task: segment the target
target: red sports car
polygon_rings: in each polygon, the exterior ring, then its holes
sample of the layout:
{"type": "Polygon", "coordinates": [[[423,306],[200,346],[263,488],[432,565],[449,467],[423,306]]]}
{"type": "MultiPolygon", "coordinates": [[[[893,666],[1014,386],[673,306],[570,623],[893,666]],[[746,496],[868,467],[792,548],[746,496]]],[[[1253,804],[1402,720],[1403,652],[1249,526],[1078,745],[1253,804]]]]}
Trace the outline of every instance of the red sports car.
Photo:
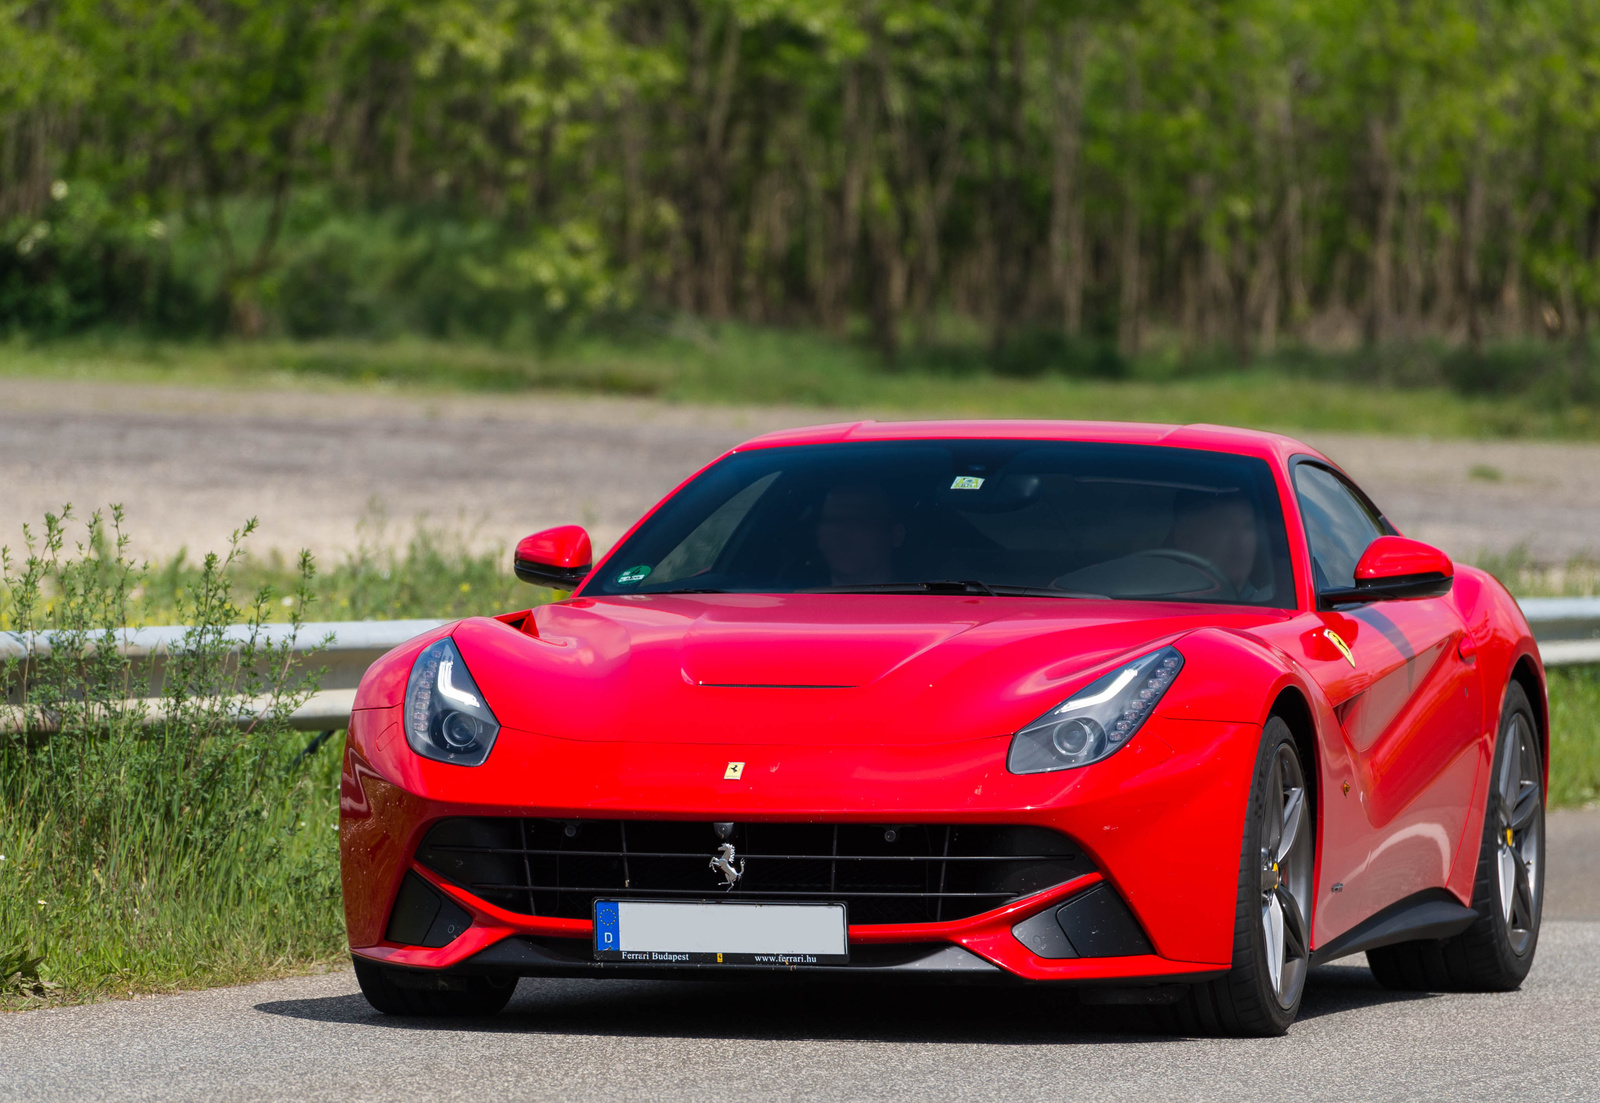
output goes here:
{"type": "Polygon", "coordinates": [[[346,921],[358,979],[374,1008],[398,1014],[492,1013],[505,1005],[518,977],[824,975],[1072,985],[1084,1001],[1151,1003],[1180,1031],[1281,1034],[1295,1017],[1310,966],[1364,950],[1378,980],[1395,988],[1515,989],[1533,962],[1541,911],[1548,718],[1539,652],[1515,603],[1494,579],[1402,535],[1337,465],[1285,436],[1212,427],[1015,421],[836,425],[770,434],[735,448],[684,482],[594,565],[587,534],[573,526],[529,536],[515,552],[519,576],[573,595],[528,611],[454,622],[392,651],[365,675],[350,723],[342,776],[341,835],[346,921]]]}

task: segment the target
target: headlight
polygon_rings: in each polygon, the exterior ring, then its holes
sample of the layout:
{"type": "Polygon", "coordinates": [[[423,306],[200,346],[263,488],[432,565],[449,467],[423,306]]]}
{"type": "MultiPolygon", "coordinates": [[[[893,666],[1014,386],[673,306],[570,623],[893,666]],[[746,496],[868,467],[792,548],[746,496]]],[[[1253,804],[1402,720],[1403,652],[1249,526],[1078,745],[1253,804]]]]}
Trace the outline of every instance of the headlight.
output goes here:
{"type": "Polygon", "coordinates": [[[1127,743],[1140,728],[1183,667],[1183,656],[1170,645],[1133,661],[1103,676],[1015,734],[1008,755],[1008,771],[1017,774],[1029,774],[1081,767],[1106,758],[1127,743]]]}
{"type": "Polygon", "coordinates": [[[407,742],[417,754],[443,762],[468,766],[482,765],[491,750],[500,727],[452,640],[447,637],[428,646],[418,655],[408,679],[403,716],[407,742]]]}

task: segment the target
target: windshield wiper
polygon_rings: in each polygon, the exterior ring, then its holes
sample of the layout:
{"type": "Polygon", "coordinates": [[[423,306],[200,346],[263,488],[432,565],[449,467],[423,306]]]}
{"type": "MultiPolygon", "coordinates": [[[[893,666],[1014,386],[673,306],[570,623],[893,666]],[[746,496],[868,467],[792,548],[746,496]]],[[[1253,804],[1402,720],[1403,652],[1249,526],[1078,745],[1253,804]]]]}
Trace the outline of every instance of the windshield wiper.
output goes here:
{"type": "Polygon", "coordinates": [[[801,592],[814,593],[895,594],[965,594],[976,593],[988,596],[1022,596],[1060,598],[1103,599],[1105,595],[1040,587],[1031,587],[989,583],[979,580],[929,580],[920,582],[853,585],[817,588],[801,592]]]}

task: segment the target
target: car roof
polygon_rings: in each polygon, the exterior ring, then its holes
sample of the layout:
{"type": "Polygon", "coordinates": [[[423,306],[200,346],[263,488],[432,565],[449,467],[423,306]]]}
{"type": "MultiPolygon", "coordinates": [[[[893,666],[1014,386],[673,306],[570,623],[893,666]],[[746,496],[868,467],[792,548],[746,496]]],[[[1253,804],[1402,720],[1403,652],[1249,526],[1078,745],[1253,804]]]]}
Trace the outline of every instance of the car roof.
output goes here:
{"type": "Polygon", "coordinates": [[[1154,423],[1056,420],[995,420],[857,421],[781,430],[759,436],[736,447],[734,451],[802,445],[847,442],[946,439],[989,439],[1048,440],[1156,445],[1209,450],[1283,461],[1294,455],[1310,455],[1326,460],[1320,452],[1293,438],[1270,432],[1204,424],[1176,425],[1154,423]]]}

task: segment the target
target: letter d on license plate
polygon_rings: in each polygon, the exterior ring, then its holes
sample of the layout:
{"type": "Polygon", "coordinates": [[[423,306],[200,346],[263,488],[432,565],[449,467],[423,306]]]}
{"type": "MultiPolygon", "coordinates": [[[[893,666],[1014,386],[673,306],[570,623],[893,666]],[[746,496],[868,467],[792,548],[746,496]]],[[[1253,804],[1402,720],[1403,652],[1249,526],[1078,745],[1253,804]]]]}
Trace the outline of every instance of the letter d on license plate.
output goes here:
{"type": "Polygon", "coordinates": [[[780,967],[847,964],[848,956],[846,908],[841,904],[686,903],[646,901],[595,901],[594,953],[597,960],[659,965],[735,964],[780,967]]]}

